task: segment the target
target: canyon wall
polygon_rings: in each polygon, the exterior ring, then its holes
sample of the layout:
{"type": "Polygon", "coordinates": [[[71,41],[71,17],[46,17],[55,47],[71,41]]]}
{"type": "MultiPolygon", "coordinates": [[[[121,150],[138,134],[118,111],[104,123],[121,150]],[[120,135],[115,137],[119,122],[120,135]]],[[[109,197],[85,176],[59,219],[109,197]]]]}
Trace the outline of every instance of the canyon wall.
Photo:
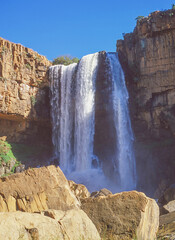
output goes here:
{"type": "Polygon", "coordinates": [[[40,55],[36,52],[19,44],[15,44],[1,38],[0,39],[0,136],[7,136],[7,141],[18,142],[51,142],[50,106],[49,101],[49,91],[48,68],[51,64],[45,57],[40,55]]]}
{"type": "Polygon", "coordinates": [[[159,183],[164,185],[169,184],[174,181],[175,161],[175,143],[174,139],[175,133],[175,10],[169,10],[167,11],[159,11],[152,13],[147,17],[138,20],[133,33],[125,34],[124,40],[117,40],[117,49],[121,63],[123,67],[130,96],[130,110],[136,141],[135,145],[137,162],[138,178],[138,186],[148,192],[152,187],[152,194],[159,183]]]}

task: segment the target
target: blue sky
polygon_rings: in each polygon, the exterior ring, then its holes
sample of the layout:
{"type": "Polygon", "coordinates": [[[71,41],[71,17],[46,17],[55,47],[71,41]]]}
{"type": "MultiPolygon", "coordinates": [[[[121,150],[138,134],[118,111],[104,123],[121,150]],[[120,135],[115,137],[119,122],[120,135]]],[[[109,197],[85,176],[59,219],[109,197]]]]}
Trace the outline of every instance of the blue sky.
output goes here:
{"type": "Polygon", "coordinates": [[[146,16],[151,12],[158,10],[170,9],[173,1],[166,0],[149,0],[145,1],[139,0],[126,1],[110,0],[46,0],[32,0],[28,1],[24,0],[0,0],[1,12],[0,16],[1,20],[0,31],[0,36],[10,41],[21,44],[34,50],[52,60],[58,56],[67,54],[73,56],[81,58],[84,55],[104,50],[109,51],[116,51],[116,40],[122,38],[122,33],[132,32],[136,23],[135,18],[140,15],[146,16]]]}

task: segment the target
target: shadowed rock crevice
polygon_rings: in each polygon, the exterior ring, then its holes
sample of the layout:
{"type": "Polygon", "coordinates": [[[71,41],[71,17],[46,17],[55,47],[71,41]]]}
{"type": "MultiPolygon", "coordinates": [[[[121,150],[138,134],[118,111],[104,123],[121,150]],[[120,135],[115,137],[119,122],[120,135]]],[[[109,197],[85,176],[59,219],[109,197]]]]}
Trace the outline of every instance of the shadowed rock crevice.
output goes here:
{"type": "Polygon", "coordinates": [[[112,94],[113,88],[111,78],[109,63],[107,61],[106,52],[104,51],[99,53],[98,68],[96,80],[96,84],[95,105],[95,124],[94,147],[94,154],[101,160],[104,173],[109,177],[112,178],[111,174],[114,172],[114,165],[111,159],[116,153],[116,140],[117,138],[115,128],[113,107],[112,100],[112,94]]]}

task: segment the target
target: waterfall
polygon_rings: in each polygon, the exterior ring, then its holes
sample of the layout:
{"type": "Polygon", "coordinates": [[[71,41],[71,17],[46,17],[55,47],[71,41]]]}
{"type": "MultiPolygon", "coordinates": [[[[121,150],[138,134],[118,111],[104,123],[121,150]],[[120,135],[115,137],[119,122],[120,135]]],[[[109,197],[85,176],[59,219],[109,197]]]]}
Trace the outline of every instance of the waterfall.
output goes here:
{"type": "Polygon", "coordinates": [[[73,125],[73,120],[74,116],[72,111],[73,107],[72,100],[72,82],[76,67],[76,64],[72,64],[68,66],[60,65],[50,67],[49,76],[51,80],[51,104],[52,112],[51,110],[52,124],[52,140],[54,147],[54,152],[55,158],[60,159],[60,166],[65,172],[69,172],[73,170],[73,153],[72,146],[71,141],[72,143],[73,125]]]}
{"type": "Polygon", "coordinates": [[[118,167],[117,171],[119,174],[118,178],[119,180],[120,188],[127,190],[136,188],[136,176],[135,157],[133,149],[133,144],[134,138],[129,114],[128,105],[128,101],[129,97],[125,82],[123,71],[119,62],[118,57],[116,53],[107,53],[107,57],[109,60],[110,67],[112,79],[113,88],[112,97],[113,101],[114,119],[116,133],[117,139],[116,144],[117,142],[116,149],[117,150],[116,157],[116,161],[114,164],[115,168],[118,167]]]}
{"type": "Polygon", "coordinates": [[[58,161],[61,168],[68,178],[80,183],[85,184],[91,192],[105,187],[112,190],[113,192],[127,190],[135,189],[136,185],[135,160],[133,148],[133,135],[130,120],[128,106],[128,94],[122,69],[116,53],[102,53],[104,54],[99,53],[91,54],[83,57],[78,64],[72,64],[68,66],[59,65],[50,67],[49,73],[51,94],[52,139],[54,150],[54,158],[58,161]],[[108,135],[112,140],[113,146],[102,144],[98,146],[98,150],[94,150],[94,144],[99,145],[97,141],[94,143],[94,139],[98,126],[98,122],[96,118],[96,113],[103,110],[104,108],[108,109],[106,116],[111,116],[107,122],[102,128],[98,129],[99,140],[106,137],[102,133],[112,127],[113,131],[108,135]],[[99,78],[101,69],[100,62],[103,62],[106,74],[103,75],[104,89],[99,91],[108,91],[107,99],[109,97],[110,101],[100,98],[100,93],[96,89],[97,84],[101,84],[102,80],[99,78]],[[106,176],[105,171],[105,166],[104,162],[111,166],[111,176],[114,175],[114,179],[110,179],[110,176],[106,176]],[[103,101],[108,101],[108,107],[105,103],[99,104],[99,107],[96,106],[96,100],[97,98],[103,101]],[[104,149],[110,154],[102,156],[104,149]],[[102,54],[105,61],[100,60],[102,54]]]}
{"type": "Polygon", "coordinates": [[[97,70],[98,62],[98,53],[94,53],[96,54],[91,54],[83,57],[80,62],[78,68],[76,82],[76,100],[75,123],[75,153],[76,165],[75,169],[78,171],[90,169],[92,161],[93,153],[94,126],[94,117],[95,109],[94,105],[95,87],[95,82],[97,70]]]}

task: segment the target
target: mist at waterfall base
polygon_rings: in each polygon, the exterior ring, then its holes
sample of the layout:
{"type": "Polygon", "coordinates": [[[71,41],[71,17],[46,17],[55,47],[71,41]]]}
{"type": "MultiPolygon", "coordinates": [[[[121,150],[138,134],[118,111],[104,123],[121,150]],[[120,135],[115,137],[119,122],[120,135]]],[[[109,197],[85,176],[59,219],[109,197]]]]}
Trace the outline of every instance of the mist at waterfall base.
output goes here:
{"type": "Polygon", "coordinates": [[[54,148],[54,159],[57,159],[60,167],[68,179],[85,185],[90,192],[97,191],[103,188],[111,189],[112,193],[136,189],[136,173],[135,158],[133,148],[133,136],[128,107],[128,95],[123,72],[116,53],[98,52],[100,53],[91,54],[83,57],[78,64],[72,64],[68,66],[58,65],[50,67],[49,72],[51,95],[52,136],[52,140],[54,148]]]}

